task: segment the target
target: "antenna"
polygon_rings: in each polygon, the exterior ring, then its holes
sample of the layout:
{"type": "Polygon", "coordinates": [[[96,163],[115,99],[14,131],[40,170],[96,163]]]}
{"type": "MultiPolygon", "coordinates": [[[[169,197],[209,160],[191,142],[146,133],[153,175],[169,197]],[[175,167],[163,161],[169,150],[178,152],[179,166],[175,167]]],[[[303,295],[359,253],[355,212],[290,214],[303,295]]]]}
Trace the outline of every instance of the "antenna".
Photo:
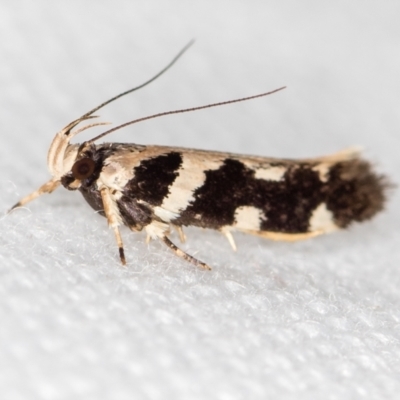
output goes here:
{"type": "Polygon", "coordinates": [[[189,112],[230,104],[245,101],[262,97],[273,94],[286,88],[286,86],[283,87],[279,88],[272,91],[259,94],[247,97],[231,100],[215,103],[205,105],[196,107],[188,108],[163,112],[140,118],[130,121],[115,127],[103,133],[88,141],[89,144],[115,131],[123,128],[127,126],[132,125],[144,121],[168,115],[189,112]]]}
{"type": "Polygon", "coordinates": [[[194,43],[194,39],[193,39],[187,43],[178,54],[174,57],[170,63],[154,76],[150,79],[142,84],[117,95],[99,105],[83,115],[79,120],[85,119],[92,114],[103,107],[120,98],[124,96],[142,88],[149,84],[155,80],[167,71],[194,43]]]}

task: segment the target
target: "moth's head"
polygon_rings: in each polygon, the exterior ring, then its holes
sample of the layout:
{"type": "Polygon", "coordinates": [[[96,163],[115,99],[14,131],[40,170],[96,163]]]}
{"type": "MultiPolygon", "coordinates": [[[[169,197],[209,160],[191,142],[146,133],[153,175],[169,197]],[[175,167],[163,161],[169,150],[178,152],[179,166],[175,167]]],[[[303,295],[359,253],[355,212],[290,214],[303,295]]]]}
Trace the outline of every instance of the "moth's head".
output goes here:
{"type": "MultiPolygon", "coordinates": [[[[75,154],[74,158],[69,159],[68,156],[64,159],[64,167],[68,167],[61,178],[62,185],[69,190],[76,190],[82,187],[87,188],[91,186],[97,179],[102,168],[102,161],[94,145],[88,141],[76,148],[72,150],[75,154]]],[[[73,146],[75,145],[70,145],[67,151],[73,146]]]]}
{"type": "Polygon", "coordinates": [[[94,159],[93,151],[95,148],[91,141],[80,144],[82,145],[69,143],[73,137],[85,130],[92,127],[107,124],[103,122],[86,125],[79,129],[73,130],[77,125],[85,120],[96,117],[92,116],[85,116],[72,122],[55,135],[48,152],[47,162],[49,170],[55,180],[61,181],[64,186],[71,190],[75,190],[79,188],[82,182],[88,179],[93,174],[96,163],[94,159]]]}

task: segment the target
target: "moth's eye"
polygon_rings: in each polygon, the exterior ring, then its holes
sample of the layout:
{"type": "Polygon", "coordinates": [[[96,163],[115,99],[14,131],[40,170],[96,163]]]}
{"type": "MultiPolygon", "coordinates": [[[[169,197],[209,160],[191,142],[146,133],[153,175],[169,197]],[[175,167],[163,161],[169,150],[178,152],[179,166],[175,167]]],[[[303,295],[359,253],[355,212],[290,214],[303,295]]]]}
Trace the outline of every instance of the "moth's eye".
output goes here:
{"type": "Polygon", "coordinates": [[[72,168],[72,174],[75,179],[82,180],[87,178],[93,174],[95,167],[95,162],[90,158],[83,158],[76,162],[75,163],[72,168]]]}

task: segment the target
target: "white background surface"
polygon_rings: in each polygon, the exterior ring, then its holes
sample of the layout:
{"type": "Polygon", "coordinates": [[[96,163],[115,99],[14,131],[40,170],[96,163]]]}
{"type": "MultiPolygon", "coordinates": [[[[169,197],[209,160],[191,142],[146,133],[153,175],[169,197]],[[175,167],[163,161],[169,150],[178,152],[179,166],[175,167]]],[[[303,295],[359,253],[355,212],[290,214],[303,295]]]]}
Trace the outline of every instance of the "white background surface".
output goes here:
{"type": "MultiPolygon", "coordinates": [[[[237,235],[238,253],[234,255],[225,239],[217,233],[191,229],[186,250],[213,265],[213,272],[203,272],[179,260],[158,242],[146,247],[143,235],[123,231],[128,261],[127,269],[120,267],[114,240],[103,219],[95,215],[79,194],[62,189],[0,219],[0,398],[5,399],[301,399],[398,398],[400,365],[400,307],[399,194],[394,191],[385,211],[372,221],[340,233],[296,244],[266,242],[257,238],[237,235]]],[[[183,146],[282,157],[301,157],[327,154],[355,144],[364,146],[369,157],[396,182],[399,176],[400,4],[394,1],[338,1],[334,2],[294,1],[205,1],[201,2],[155,1],[52,2],[45,0],[5,2],[0,6],[0,139],[0,210],[4,210],[48,179],[45,156],[52,137],[61,127],[104,100],[146,80],[166,64],[192,37],[198,41],[173,69],[155,83],[101,111],[103,119],[117,123],[164,110],[193,106],[249,95],[287,85],[286,91],[261,100],[146,122],[115,135],[108,140],[183,146]]]]}

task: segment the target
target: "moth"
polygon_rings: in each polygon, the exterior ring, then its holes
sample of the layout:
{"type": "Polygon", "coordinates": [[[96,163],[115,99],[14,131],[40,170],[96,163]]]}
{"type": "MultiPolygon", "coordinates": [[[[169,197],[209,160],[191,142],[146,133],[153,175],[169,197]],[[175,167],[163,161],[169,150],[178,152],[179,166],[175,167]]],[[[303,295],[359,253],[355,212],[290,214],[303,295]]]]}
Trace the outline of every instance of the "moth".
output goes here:
{"type": "Polygon", "coordinates": [[[12,209],[22,206],[45,193],[50,193],[62,185],[68,190],[79,191],[90,206],[101,215],[107,218],[108,225],[114,232],[122,264],[126,264],[124,248],[119,228],[123,224],[133,231],[146,231],[148,240],[159,239],[180,257],[199,267],[210,269],[208,265],[178,248],[169,238],[172,228],[177,229],[182,243],[185,239],[183,227],[192,226],[217,230],[225,235],[235,251],[236,247],[232,234],[233,230],[260,236],[267,239],[291,241],[310,238],[349,226],[353,222],[360,222],[370,219],[384,207],[387,182],[385,176],[377,174],[370,163],[362,158],[358,150],[347,150],[325,157],[297,160],[259,157],[175,147],[149,146],[127,143],[95,143],[100,138],[126,126],[164,115],[185,112],[247,100],[272,94],[284,88],[259,95],[187,109],[170,111],[130,121],[107,131],[81,144],[72,144],[71,140],[86,129],[106,123],[98,122],[77,128],[82,122],[95,118],[94,113],[109,103],[150,83],[170,68],[191,44],[189,43],[164,69],[144,84],[120,94],[105,102],[70,123],[55,135],[48,152],[47,163],[52,179],[14,205],[12,209]]]}

